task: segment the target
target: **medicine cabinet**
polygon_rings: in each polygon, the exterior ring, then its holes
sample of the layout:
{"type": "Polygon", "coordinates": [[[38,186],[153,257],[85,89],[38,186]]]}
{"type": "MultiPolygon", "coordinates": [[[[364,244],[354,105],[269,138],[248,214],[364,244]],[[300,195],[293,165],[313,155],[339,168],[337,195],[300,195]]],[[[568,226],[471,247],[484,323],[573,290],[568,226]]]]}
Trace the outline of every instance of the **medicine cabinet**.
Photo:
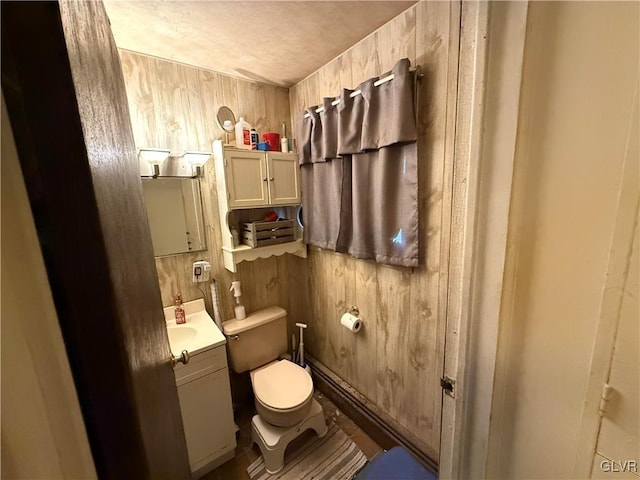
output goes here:
{"type": "Polygon", "coordinates": [[[153,244],[154,256],[161,256],[205,250],[206,244],[200,186],[198,179],[183,178],[159,177],[157,178],[142,178],[143,196],[153,244]]]}

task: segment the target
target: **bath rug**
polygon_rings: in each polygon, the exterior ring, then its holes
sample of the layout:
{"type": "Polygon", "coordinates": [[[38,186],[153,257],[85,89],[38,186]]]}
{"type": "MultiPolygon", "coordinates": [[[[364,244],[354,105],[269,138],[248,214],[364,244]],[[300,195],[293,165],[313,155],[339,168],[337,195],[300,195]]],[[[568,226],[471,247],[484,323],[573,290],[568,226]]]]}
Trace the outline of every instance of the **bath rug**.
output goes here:
{"type": "Polygon", "coordinates": [[[272,475],[267,472],[264,465],[263,457],[261,456],[248,467],[247,471],[251,480],[350,480],[356,472],[364,466],[367,460],[364,454],[354,442],[334,423],[330,422],[328,426],[328,433],[323,437],[319,439],[311,429],[290,444],[285,452],[284,465],[283,469],[277,473],[272,475]]]}

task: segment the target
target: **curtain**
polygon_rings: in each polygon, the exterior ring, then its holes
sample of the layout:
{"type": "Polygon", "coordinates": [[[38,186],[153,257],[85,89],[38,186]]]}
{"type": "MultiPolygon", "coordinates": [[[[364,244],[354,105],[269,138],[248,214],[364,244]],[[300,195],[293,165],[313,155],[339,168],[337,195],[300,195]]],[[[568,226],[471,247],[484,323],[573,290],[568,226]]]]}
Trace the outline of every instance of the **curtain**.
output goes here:
{"type": "Polygon", "coordinates": [[[309,107],[298,122],[299,158],[302,177],[303,197],[304,239],[309,244],[336,251],[349,253],[357,258],[374,259],[380,263],[415,267],[418,263],[418,212],[416,127],[414,107],[414,76],[409,72],[409,59],[402,59],[393,68],[394,79],[375,87],[376,77],[359,84],[360,95],[352,96],[353,90],[343,89],[337,105],[332,105],[333,98],[323,98],[323,111],[317,112],[318,106],[309,107]]]}

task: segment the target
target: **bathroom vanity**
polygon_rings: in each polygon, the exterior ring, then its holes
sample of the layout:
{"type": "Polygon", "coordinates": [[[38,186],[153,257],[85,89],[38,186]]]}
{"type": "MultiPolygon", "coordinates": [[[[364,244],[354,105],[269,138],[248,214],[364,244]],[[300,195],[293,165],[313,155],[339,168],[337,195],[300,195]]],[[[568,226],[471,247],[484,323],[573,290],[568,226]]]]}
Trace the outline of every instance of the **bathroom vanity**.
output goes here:
{"type": "Polygon", "coordinates": [[[178,357],[183,350],[187,350],[190,358],[187,364],[178,363],[174,370],[187,446],[191,471],[194,478],[198,478],[234,457],[236,444],[231,395],[224,336],[219,330],[205,309],[203,299],[184,303],[187,323],[176,325],[172,306],[164,309],[171,350],[174,356],[178,357]]]}

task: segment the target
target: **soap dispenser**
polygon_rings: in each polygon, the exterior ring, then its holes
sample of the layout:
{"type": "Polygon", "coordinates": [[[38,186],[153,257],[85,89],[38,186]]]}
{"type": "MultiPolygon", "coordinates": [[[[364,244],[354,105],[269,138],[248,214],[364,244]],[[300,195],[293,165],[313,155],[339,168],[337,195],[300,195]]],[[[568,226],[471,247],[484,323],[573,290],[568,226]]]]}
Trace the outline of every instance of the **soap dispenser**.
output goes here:
{"type": "Polygon", "coordinates": [[[231,285],[230,291],[233,291],[233,294],[236,299],[235,316],[237,320],[245,319],[246,317],[245,307],[240,303],[241,291],[240,285],[240,281],[233,281],[231,285]]]}
{"type": "Polygon", "coordinates": [[[181,295],[179,293],[176,297],[174,305],[174,311],[176,324],[182,324],[186,323],[186,316],[181,295]]]}

